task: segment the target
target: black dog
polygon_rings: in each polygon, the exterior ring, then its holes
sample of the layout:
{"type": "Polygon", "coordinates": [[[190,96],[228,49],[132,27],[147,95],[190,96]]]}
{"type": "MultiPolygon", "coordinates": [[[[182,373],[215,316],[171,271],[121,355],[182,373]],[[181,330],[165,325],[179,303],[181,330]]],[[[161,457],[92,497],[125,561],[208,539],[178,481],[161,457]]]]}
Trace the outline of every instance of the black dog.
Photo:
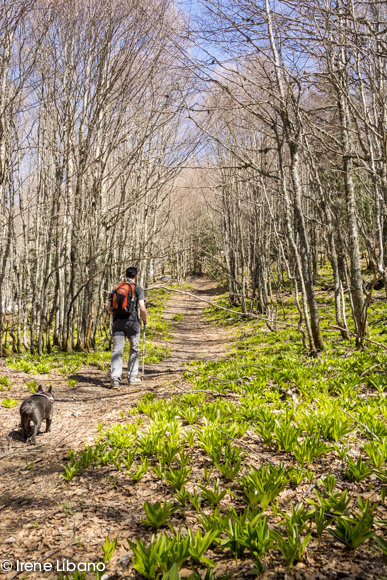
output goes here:
{"type": "Polygon", "coordinates": [[[37,392],[23,402],[20,408],[22,433],[24,440],[26,440],[29,435],[30,421],[33,421],[34,426],[32,432],[31,443],[36,445],[36,436],[40,428],[42,421],[46,420],[46,432],[50,431],[53,413],[53,406],[54,398],[51,386],[47,392],[44,392],[41,386],[39,386],[37,392]]]}

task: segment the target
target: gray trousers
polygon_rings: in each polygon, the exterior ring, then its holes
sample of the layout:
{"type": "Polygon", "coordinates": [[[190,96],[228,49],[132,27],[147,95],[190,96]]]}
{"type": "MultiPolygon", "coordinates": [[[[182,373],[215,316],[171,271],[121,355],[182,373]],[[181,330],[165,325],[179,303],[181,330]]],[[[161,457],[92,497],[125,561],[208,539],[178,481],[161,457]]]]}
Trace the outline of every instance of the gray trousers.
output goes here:
{"type": "MultiPolygon", "coordinates": [[[[125,343],[126,333],[123,331],[113,331],[113,348],[111,362],[111,380],[115,379],[120,380],[121,378],[123,362],[123,352],[125,343]]],[[[132,336],[128,337],[130,342],[130,350],[128,366],[128,379],[129,381],[137,377],[139,365],[139,349],[140,333],[139,333],[132,336]]]]}

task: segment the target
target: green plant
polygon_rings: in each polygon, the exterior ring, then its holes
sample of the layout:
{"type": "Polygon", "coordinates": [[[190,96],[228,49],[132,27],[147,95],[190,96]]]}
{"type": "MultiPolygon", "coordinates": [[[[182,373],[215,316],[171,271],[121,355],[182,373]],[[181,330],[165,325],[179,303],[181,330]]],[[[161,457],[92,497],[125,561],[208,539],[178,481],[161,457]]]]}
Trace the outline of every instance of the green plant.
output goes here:
{"type": "Polygon", "coordinates": [[[350,447],[347,445],[349,444],[344,444],[340,445],[334,445],[334,448],[337,453],[338,456],[341,461],[345,461],[347,457],[350,450],[350,447]]]}
{"type": "Polygon", "coordinates": [[[6,408],[12,408],[16,406],[19,402],[19,400],[16,400],[12,398],[6,398],[2,400],[2,406],[6,408]]]}
{"type": "Polygon", "coordinates": [[[67,381],[67,385],[73,388],[74,387],[75,387],[78,382],[78,379],[68,379],[67,381]]]}
{"type": "Polygon", "coordinates": [[[198,445],[203,448],[215,464],[220,462],[221,452],[224,442],[224,436],[221,432],[214,428],[208,425],[202,430],[195,430],[197,437],[198,441],[198,445]]]}
{"type": "Polygon", "coordinates": [[[387,556],[387,540],[384,538],[380,536],[375,536],[375,541],[378,545],[380,549],[381,549],[384,556],[387,556]]]}
{"type": "Polygon", "coordinates": [[[350,481],[361,481],[369,477],[372,472],[372,461],[363,462],[362,458],[359,456],[356,463],[354,462],[352,458],[348,457],[347,460],[348,469],[343,471],[350,481]]]}
{"type": "Polygon", "coordinates": [[[229,519],[231,516],[231,511],[226,515],[221,515],[219,508],[215,508],[214,513],[210,515],[202,514],[198,519],[199,523],[202,525],[203,529],[207,532],[215,530],[224,530],[228,524],[229,519]]]}
{"type": "Polygon", "coordinates": [[[163,430],[149,428],[149,431],[146,433],[139,433],[137,441],[137,450],[140,455],[144,455],[149,457],[154,455],[156,452],[159,440],[163,434],[163,430]]]}
{"type": "Polygon", "coordinates": [[[365,503],[360,497],[358,500],[358,505],[360,509],[360,513],[356,513],[353,517],[343,516],[337,519],[336,526],[334,529],[328,527],[328,532],[345,545],[349,549],[354,549],[363,543],[368,539],[374,536],[376,534],[371,529],[374,522],[374,512],[377,506],[377,503],[370,507],[369,498],[365,503]]]}
{"type": "Polygon", "coordinates": [[[327,415],[321,423],[321,427],[324,438],[337,442],[350,433],[354,429],[350,421],[344,418],[327,415]]]}
{"type": "Polygon", "coordinates": [[[241,463],[242,459],[239,459],[234,465],[230,460],[226,460],[224,464],[221,464],[217,463],[216,466],[222,475],[230,481],[233,482],[239,473],[241,469],[241,463]]]}
{"type": "Polygon", "coordinates": [[[215,539],[219,537],[220,533],[217,529],[210,532],[208,532],[203,536],[199,529],[194,538],[192,531],[188,529],[188,533],[190,538],[190,543],[189,552],[192,558],[197,562],[202,562],[212,567],[215,566],[215,562],[204,556],[204,554],[209,547],[215,539]]]}
{"type": "Polygon", "coordinates": [[[103,562],[106,563],[110,564],[111,559],[117,547],[118,538],[117,538],[111,542],[109,538],[110,537],[106,537],[105,542],[102,546],[102,549],[104,554],[103,558],[103,562]]]}
{"type": "Polygon", "coordinates": [[[223,464],[219,463],[216,463],[216,466],[222,475],[231,481],[234,481],[239,472],[241,468],[242,461],[247,454],[238,447],[234,447],[229,444],[225,447],[224,452],[225,461],[223,464]]]}
{"type": "Polygon", "coordinates": [[[306,497],[306,501],[317,509],[322,509],[327,517],[333,518],[344,514],[352,498],[351,496],[347,497],[348,491],[346,488],[340,495],[340,492],[332,493],[328,493],[328,497],[326,498],[323,497],[315,487],[314,492],[317,498],[317,502],[306,497]]]}
{"type": "Polygon", "coordinates": [[[300,502],[296,509],[292,503],[291,506],[291,513],[289,514],[281,512],[285,519],[285,523],[288,534],[292,535],[292,530],[295,525],[297,525],[300,534],[303,534],[308,527],[308,533],[311,528],[311,520],[314,513],[314,510],[307,509],[304,503],[300,502]]]}
{"type": "Polygon", "coordinates": [[[306,462],[310,466],[314,459],[334,449],[332,446],[328,445],[321,440],[317,432],[314,436],[305,438],[302,443],[297,443],[293,450],[293,452],[299,465],[302,466],[306,462]]]}
{"type": "Polygon", "coordinates": [[[25,384],[27,385],[27,389],[32,393],[35,393],[37,390],[38,386],[37,382],[32,380],[33,381],[29,381],[25,384]]]}
{"type": "Polygon", "coordinates": [[[306,476],[306,472],[301,467],[297,466],[297,467],[294,466],[288,470],[287,474],[289,478],[294,484],[298,485],[304,480],[306,476]]]}
{"type": "Polygon", "coordinates": [[[205,465],[203,469],[204,475],[204,477],[208,485],[210,484],[212,472],[213,472],[214,466],[212,466],[210,470],[209,470],[205,465]]]}
{"type": "Polygon", "coordinates": [[[263,512],[268,506],[286,486],[289,480],[285,469],[282,464],[278,465],[270,465],[268,466],[263,465],[258,469],[252,466],[248,475],[240,479],[240,484],[249,504],[254,508],[260,505],[263,512]]]}
{"type": "Polygon", "coordinates": [[[0,377],[0,385],[5,386],[7,387],[11,385],[11,381],[6,375],[0,377]]]}
{"type": "Polygon", "coordinates": [[[152,505],[150,502],[146,501],[144,505],[144,510],[148,518],[147,520],[141,520],[141,522],[155,529],[157,529],[162,526],[165,522],[178,508],[178,506],[174,506],[172,502],[165,501],[163,506],[159,501],[152,505]]]}
{"type": "Polygon", "coordinates": [[[316,529],[316,533],[319,539],[319,545],[320,543],[321,535],[332,521],[325,513],[323,508],[319,509],[315,508],[314,513],[314,522],[316,529]]]}
{"type": "Polygon", "coordinates": [[[245,536],[244,541],[246,546],[252,553],[255,559],[258,573],[262,573],[265,567],[263,560],[269,550],[272,546],[274,542],[269,530],[267,518],[260,515],[258,520],[255,522],[248,522],[246,525],[244,535],[245,536]]]}
{"type": "Polygon", "coordinates": [[[174,534],[170,539],[165,536],[165,542],[159,557],[160,562],[160,567],[163,573],[168,574],[174,567],[178,572],[184,561],[190,557],[189,549],[191,541],[189,536],[182,536],[180,531],[175,531],[170,524],[170,526],[174,534]]]}
{"type": "Polygon", "coordinates": [[[197,493],[196,488],[192,494],[188,492],[188,496],[191,503],[196,511],[199,511],[200,509],[201,504],[202,500],[202,495],[199,493],[197,493]]]}
{"type": "Polygon", "coordinates": [[[311,533],[308,533],[303,539],[300,533],[299,528],[297,524],[293,524],[292,526],[287,527],[287,539],[283,538],[279,532],[271,531],[272,538],[276,540],[278,547],[286,561],[288,568],[289,568],[296,562],[300,562],[307,546],[309,544],[311,537],[311,533]]]}
{"type": "Polygon", "coordinates": [[[246,549],[246,540],[245,527],[243,522],[230,518],[229,518],[227,527],[225,531],[229,539],[222,539],[220,543],[222,547],[230,550],[234,555],[235,561],[237,564],[238,558],[242,557],[243,554],[246,549]]]}
{"type": "Polygon", "coordinates": [[[179,440],[172,437],[164,438],[162,442],[162,446],[159,442],[157,453],[157,457],[161,465],[166,465],[170,466],[175,457],[182,449],[182,445],[179,440]]]}
{"type": "Polygon", "coordinates": [[[180,416],[190,425],[192,425],[196,423],[200,417],[200,414],[198,410],[192,407],[188,407],[180,411],[180,416]]]}
{"type": "Polygon", "coordinates": [[[127,450],[126,455],[121,455],[121,458],[122,462],[125,466],[128,471],[130,470],[134,460],[134,454],[131,450],[127,450]]]}
{"type": "Polygon", "coordinates": [[[170,468],[169,470],[165,472],[164,476],[166,482],[179,491],[187,483],[190,481],[190,476],[193,468],[184,466],[179,469],[174,469],[170,468]]]}
{"type": "Polygon", "coordinates": [[[85,468],[89,467],[94,460],[95,462],[96,456],[96,450],[89,446],[85,446],[85,450],[80,452],[79,455],[79,459],[85,468]]]}
{"type": "Polygon", "coordinates": [[[202,495],[203,499],[209,500],[213,506],[217,506],[220,502],[231,490],[227,489],[220,491],[220,480],[217,478],[213,486],[213,490],[209,489],[202,485],[198,485],[202,491],[202,495]]]}
{"type": "Polygon", "coordinates": [[[80,469],[80,464],[77,462],[69,462],[65,468],[65,473],[60,475],[62,478],[69,482],[71,482],[74,477],[78,472],[80,469]]]}
{"type": "Polygon", "coordinates": [[[369,458],[377,469],[380,469],[381,465],[386,461],[387,457],[387,437],[382,437],[381,442],[374,439],[368,443],[364,444],[364,449],[367,454],[369,458]]]}
{"type": "Polygon", "coordinates": [[[192,448],[194,444],[195,438],[195,434],[193,430],[189,429],[187,429],[183,434],[183,439],[187,444],[190,448],[192,448]]]}
{"type": "Polygon", "coordinates": [[[282,423],[278,421],[276,421],[274,429],[274,440],[278,447],[280,449],[286,452],[292,451],[294,447],[298,440],[298,438],[301,433],[301,428],[291,425],[291,423],[286,421],[282,423]]]}
{"type": "Polygon", "coordinates": [[[136,470],[135,473],[131,473],[130,471],[126,471],[126,474],[130,477],[136,482],[139,482],[143,476],[144,476],[148,469],[149,464],[147,456],[144,461],[139,465],[138,465],[136,470]]]}
{"type": "Polygon", "coordinates": [[[137,540],[135,543],[128,539],[126,540],[134,554],[132,560],[134,569],[144,576],[149,580],[153,580],[155,579],[160,559],[160,554],[165,546],[166,538],[164,534],[156,536],[157,538],[153,535],[147,548],[143,539],[137,540]]]}
{"type": "Polygon", "coordinates": [[[326,490],[330,493],[332,493],[337,483],[337,478],[331,475],[331,469],[328,474],[324,477],[319,479],[317,483],[319,486],[322,485],[324,486],[326,490]]]}
{"type": "Polygon", "coordinates": [[[188,493],[185,487],[183,485],[180,490],[178,490],[174,497],[176,498],[176,499],[183,507],[186,506],[187,501],[188,497],[188,493]]]}

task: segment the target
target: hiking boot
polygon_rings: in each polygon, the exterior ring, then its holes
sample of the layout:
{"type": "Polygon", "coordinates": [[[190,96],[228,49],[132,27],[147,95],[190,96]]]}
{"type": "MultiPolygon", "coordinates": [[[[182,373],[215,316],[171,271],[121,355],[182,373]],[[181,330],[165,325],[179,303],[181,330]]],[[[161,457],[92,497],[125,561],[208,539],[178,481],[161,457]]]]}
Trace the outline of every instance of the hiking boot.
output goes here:
{"type": "Polygon", "coordinates": [[[142,382],[140,378],[136,377],[137,378],[128,378],[128,381],[129,385],[136,384],[138,384],[142,382]]]}
{"type": "Polygon", "coordinates": [[[113,389],[118,389],[119,387],[119,383],[121,382],[117,379],[113,379],[111,380],[111,384],[110,388],[113,389]]]}

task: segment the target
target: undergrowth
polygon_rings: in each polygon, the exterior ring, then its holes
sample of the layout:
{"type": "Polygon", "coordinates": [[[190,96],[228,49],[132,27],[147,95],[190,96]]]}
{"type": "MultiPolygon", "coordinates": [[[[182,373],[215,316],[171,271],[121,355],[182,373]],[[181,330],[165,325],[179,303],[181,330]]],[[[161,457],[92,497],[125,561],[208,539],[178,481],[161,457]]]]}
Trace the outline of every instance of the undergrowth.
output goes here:
{"type": "MultiPolygon", "coordinates": [[[[130,541],[135,571],[152,580],[159,572],[166,575],[190,562],[191,567],[203,565],[214,567],[217,560],[228,554],[237,562],[246,558],[254,561],[256,574],[263,572],[273,550],[279,550],[288,569],[302,560],[313,537],[320,544],[332,536],[346,550],[354,550],[366,542],[372,542],[373,548],[387,554],[384,530],[386,517],[385,500],[387,445],[386,355],[383,349],[374,345],[368,350],[356,351],[351,343],[330,343],[327,352],[313,360],[303,351],[298,333],[288,329],[269,332],[261,321],[239,321],[229,357],[216,362],[192,362],[185,374],[187,393],[159,401],[155,394],[145,394],[138,401],[138,407],[130,409],[127,422],[114,424],[100,431],[95,444],[78,454],[71,453],[63,478],[69,483],[87,468],[100,469],[109,464],[115,466],[122,486],[146,476],[155,477],[174,491],[174,502],[145,502],[143,524],[156,530],[166,525],[172,514],[193,510],[197,513],[198,533],[185,535],[169,522],[169,533],[164,530],[153,535],[148,543],[141,539],[130,541]],[[281,506],[283,493],[292,498],[285,511],[281,506]],[[201,471],[197,472],[198,458],[201,471]]],[[[206,315],[222,324],[230,324],[230,315],[209,308],[206,315]]],[[[330,325],[331,311],[326,317],[326,329],[330,325]]]]}

